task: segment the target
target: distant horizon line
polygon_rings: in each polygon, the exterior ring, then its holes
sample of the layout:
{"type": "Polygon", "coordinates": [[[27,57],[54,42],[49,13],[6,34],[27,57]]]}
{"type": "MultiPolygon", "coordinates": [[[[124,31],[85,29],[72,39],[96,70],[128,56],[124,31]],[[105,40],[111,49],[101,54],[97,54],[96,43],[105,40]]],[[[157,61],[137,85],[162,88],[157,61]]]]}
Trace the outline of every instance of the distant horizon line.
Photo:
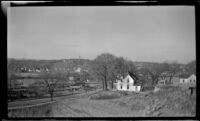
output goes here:
{"type": "MultiPolygon", "coordinates": [[[[16,58],[11,57],[13,58],[9,57],[7,59],[23,60],[30,60],[43,61],[58,60],[65,60],[74,59],[89,60],[93,60],[95,59],[82,58],[76,57],[78,58],[67,58],[69,59],[65,58],[63,58],[57,59],[59,58],[55,59],[41,59],[27,58],[18,58],[14,57],[16,58]]],[[[185,63],[182,63],[174,60],[170,61],[168,60],[160,62],[156,61],[138,61],[140,60],[134,61],[132,60],[127,58],[127,59],[132,61],[133,62],[137,62],[152,63],[166,63],[164,62],[169,63],[173,63],[174,62],[180,64],[187,64],[193,61],[196,61],[196,59],[190,61],[185,63]]],[[[124,56],[123,58],[125,59],[124,56]]]]}

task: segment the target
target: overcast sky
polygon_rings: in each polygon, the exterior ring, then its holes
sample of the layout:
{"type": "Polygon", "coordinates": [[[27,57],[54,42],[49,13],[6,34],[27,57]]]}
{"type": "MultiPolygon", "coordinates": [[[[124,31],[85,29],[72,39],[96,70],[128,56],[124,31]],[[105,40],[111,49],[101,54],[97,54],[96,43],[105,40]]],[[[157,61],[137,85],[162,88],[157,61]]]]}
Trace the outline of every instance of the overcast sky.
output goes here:
{"type": "Polygon", "coordinates": [[[98,6],[88,7],[84,6],[80,7],[74,6],[66,7],[12,7],[8,9],[8,56],[9,58],[54,59],[61,59],[78,58],[78,56],[87,59],[93,59],[98,55],[102,53],[107,52],[118,56],[122,56],[133,61],[150,61],[154,62],[175,61],[182,63],[186,63],[197,58],[195,48],[196,48],[195,37],[195,14],[194,7],[190,6],[113,6],[98,6]]]}

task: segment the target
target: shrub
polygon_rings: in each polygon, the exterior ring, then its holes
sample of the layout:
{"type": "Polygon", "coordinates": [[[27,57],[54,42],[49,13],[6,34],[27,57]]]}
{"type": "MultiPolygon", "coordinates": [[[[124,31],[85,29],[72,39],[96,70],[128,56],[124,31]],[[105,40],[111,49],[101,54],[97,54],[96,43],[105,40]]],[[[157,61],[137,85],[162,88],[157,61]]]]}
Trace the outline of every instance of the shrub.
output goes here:
{"type": "Polygon", "coordinates": [[[130,95],[130,92],[126,91],[119,91],[119,92],[122,96],[126,96],[130,95]]]}
{"type": "Polygon", "coordinates": [[[29,86],[29,92],[30,92],[34,93],[37,97],[40,97],[46,94],[47,94],[47,92],[46,88],[37,86],[30,85],[32,86],[29,86]]]}
{"type": "Polygon", "coordinates": [[[91,96],[90,95],[90,99],[95,100],[108,99],[112,99],[119,98],[121,96],[120,93],[111,91],[104,91],[97,93],[91,96]]]}
{"type": "Polygon", "coordinates": [[[180,87],[176,86],[173,86],[168,85],[160,87],[162,90],[169,91],[173,91],[180,90],[180,87]]]}
{"type": "Polygon", "coordinates": [[[132,91],[118,91],[118,93],[122,96],[134,96],[132,95],[136,96],[141,95],[139,93],[132,91]]]}
{"type": "Polygon", "coordinates": [[[142,89],[142,91],[153,91],[155,87],[153,86],[144,86],[142,89]]]}

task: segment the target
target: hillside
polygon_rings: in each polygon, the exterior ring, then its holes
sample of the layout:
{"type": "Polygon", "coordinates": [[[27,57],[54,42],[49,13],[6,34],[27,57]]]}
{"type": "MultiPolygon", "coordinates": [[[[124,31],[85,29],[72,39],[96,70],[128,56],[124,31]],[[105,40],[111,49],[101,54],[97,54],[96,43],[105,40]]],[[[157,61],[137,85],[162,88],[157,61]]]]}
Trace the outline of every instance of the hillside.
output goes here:
{"type": "Polygon", "coordinates": [[[65,67],[65,70],[72,71],[78,68],[79,66],[82,69],[88,70],[87,69],[90,62],[90,60],[82,59],[72,59],[54,60],[28,60],[22,59],[24,60],[14,59],[8,59],[7,68],[8,68],[8,72],[29,72],[29,69],[34,70],[38,69],[38,70],[42,71],[46,71],[48,69],[50,71],[56,71],[63,70],[65,67]]]}
{"type": "MultiPolygon", "coordinates": [[[[8,59],[7,68],[8,66],[8,72],[44,72],[48,71],[53,72],[65,72],[69,73],[78,72],[88,72],[93,61],[94,60],[84,59],[70,59],[52,60],[42,60],[24,59],[8,59]]],[[[179,70],[183,72],[187,72],[190,74],[196,73],[196,61],[193,61],[187,64],[178,64],[180,69],[182,70],[179,70]]],[[[142,67],[147,67],[158,63],[152,62],[133,62],[133,63],[138,69],[142,67]]]]}

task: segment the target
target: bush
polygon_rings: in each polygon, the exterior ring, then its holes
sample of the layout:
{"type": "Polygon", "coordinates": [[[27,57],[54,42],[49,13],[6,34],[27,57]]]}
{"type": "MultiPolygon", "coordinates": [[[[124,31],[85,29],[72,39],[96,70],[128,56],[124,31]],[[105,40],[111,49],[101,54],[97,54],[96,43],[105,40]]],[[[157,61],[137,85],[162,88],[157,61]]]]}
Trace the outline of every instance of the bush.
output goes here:
{"type": "Polygon", "coordinates": [[[46,94],[47,94],[47,90],[45,88],[37,86],[30,86],[29,89],[29,91],[33,93],[38,97],[40,97],[46,94]]]}
{"type": "Polygon", "coordinates": [[[155,87],[153,86],[144,86],[142,89],[142,91],[153,91],[155,87]]]}
{"type": "Polygon", "coordinates": [[[164,85],[166,86],[163,86],[159,87],[163,90],[168,91],[173,91],[180,90],[180,87],[176,86],[164,85]]]}
{"type": "Polygon", "coordinates": [[[118,94],[119,92],[121,96],[132,96],[135,95],[133,96],[140,95],[139,93],[132,91],[118,91],[118,94]]]}
{"type": "Polygon", "coordinates": [[[95,100],[108,99],[113,99],[121,97],[120,93],[112,91],[103,91],[101,92],[100,92],[91,96],[90,95],[90,99],[95,100]]]}
{"type": "Polygon", "coordinates": [[[130,92],[126,91],[119,91],[119,92],[122,96],[126,96],[130,95],[130,92]]]}

